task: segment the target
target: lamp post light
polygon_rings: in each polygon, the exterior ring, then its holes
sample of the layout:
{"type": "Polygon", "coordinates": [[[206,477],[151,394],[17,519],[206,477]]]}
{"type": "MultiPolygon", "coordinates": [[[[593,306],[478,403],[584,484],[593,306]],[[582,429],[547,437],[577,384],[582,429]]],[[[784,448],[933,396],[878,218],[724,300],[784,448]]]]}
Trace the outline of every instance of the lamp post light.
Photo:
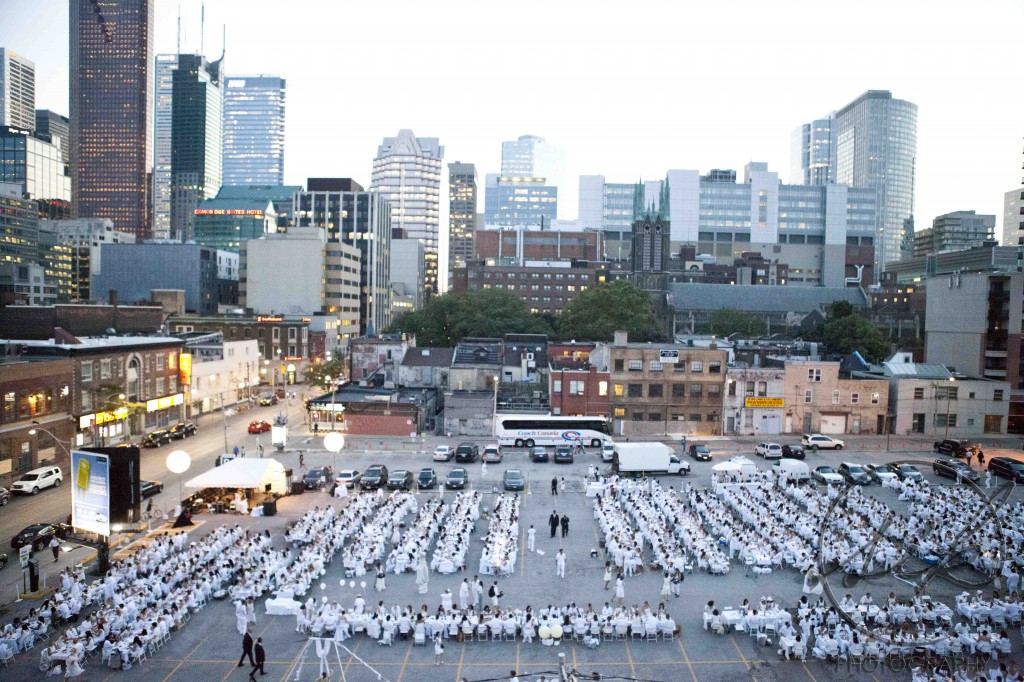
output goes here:
{"type": "Polygon", "coordinates": [[[336,469],[337,461],[337,455],[343,448],[345,444],[345,438],[343,434],[334,432],[333,431],[324,436],[323,442],[325,449],[333,453],[333,468],[336,469]]]}
{"type": "Polygon", "coordinates": [[[179,491],[179,496],[178,507],[181,507],[182,496],[182,474],[188,470],[191,464],[191,457],[185,450],[174,450],[167,455],[166,461],[166,465],[169,471],[178,475],[179,491]]]}
{"type": "Polygon", "coordinates": [[[955,383],[956,378],[951,376],[949,379],[950,384],[946,387],[947,399],[947,405],[945,425],[945,432],[944,439],[948,439],[949,433],[951,398],[953,390],[953,383],[955,383]]]}

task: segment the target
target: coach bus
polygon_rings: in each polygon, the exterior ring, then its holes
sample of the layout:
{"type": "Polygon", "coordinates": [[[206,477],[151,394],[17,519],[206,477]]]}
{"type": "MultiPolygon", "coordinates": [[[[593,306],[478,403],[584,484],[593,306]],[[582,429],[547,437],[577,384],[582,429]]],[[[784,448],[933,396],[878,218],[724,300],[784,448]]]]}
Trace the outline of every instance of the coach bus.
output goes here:
{"type": "Polygon", "coordinates": [[[610,440],[610,426],[607,419],[600,417],[559,416],[537,415],[508,415],[495,415],[494,434],[501,446],[513,445],[517,447],[549,446],[564,444],[579,444],[584,446],[599,447],[606,441],[610,440]]]}

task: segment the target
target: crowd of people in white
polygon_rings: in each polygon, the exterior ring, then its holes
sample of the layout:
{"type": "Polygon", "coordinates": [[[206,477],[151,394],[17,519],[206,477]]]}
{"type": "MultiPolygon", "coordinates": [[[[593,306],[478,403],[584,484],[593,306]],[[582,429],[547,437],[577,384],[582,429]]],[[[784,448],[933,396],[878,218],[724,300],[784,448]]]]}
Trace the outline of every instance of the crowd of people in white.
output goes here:
{"type": "Polygon", "coordinates": [[[439,535],[430,564],[430,568],[442,574],[450,574],[466,568],[466,554],[468,550],[470,537],[475,528],[475,522],[479,519],[481,496],[477,491],[465,491],[457,494],[451,505],[451,511],[446,522],[439,535]]]}
{"type": "Polygon", "coordinates": [[[448,510],[442,501],[436,498],[432,498],[425,502],[420,508],[411,525],[405,531],[398,542],[394,546],[385,564],[385,570],[397,574],[415,570],[419,556],[425,556],[442,523],[445,519],[448,510]]]}
{"type": "Polygon", "coordinates": [[[487,534],[484,539],[484,546],[479,565],[479,573],[487,575],[497,574],[508,575],[514,572],[518,554],[520,496],[512,494],[502,494],[495,498],[494,506],[490,514],[487,534]]]}

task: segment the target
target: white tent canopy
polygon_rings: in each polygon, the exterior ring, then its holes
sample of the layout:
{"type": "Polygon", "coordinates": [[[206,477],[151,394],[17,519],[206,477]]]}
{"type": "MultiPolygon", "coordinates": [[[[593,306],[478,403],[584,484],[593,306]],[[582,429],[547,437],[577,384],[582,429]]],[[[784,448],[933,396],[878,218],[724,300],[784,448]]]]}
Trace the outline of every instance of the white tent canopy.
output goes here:
{"type": "Polygon", "coordinates": [[[237,458],[195,477],[185,483],[185,487],[193,489],[214,488],[237,488],[265,490],[265,486],[269,484],[272,493],[283,494],[287,493],[285,469],[280,462],[272,458],[260,459],[237,458]]]}
{"type": "Polygon", "coordinates": [[[756,473],[757,469],[756,464],[748,458],[742,456],[738,456],[714,465],[712,469],[718,472],[735,472],[756,473]]]}

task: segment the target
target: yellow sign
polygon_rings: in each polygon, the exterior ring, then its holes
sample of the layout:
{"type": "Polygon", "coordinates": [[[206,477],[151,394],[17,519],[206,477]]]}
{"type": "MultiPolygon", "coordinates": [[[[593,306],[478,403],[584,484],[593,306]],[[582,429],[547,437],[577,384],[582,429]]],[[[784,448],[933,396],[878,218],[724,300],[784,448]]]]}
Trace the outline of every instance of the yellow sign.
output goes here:
{"type": "Polygon", "coordinates": [[[192,371],[192,355],[189,353],[182,353],[179,357],[179,381],[184,386],[189,386],[190,384],[192,371]]]}
{"type": "Polygon", "coordinates": [[[123,407],[117,409],[112,412],[108,411],[96,413],[94,418],[97,425],[98,425],[124,419],[128,416],[128,409],[123,407]]]}
{"type": "Polygon", "coordinates": [[[780,408],[784,407],[784,398],[758,397],[745,397],[745,408],[780,408]]]}
{"type": "Polygon", "coordinates": [[[158,410],[165,409],[182,404],[184,398],[182,393],[172,394],[161,398],[148,400],[146,404],[147,408],[147,412],[151,413],[158,410]]]}

